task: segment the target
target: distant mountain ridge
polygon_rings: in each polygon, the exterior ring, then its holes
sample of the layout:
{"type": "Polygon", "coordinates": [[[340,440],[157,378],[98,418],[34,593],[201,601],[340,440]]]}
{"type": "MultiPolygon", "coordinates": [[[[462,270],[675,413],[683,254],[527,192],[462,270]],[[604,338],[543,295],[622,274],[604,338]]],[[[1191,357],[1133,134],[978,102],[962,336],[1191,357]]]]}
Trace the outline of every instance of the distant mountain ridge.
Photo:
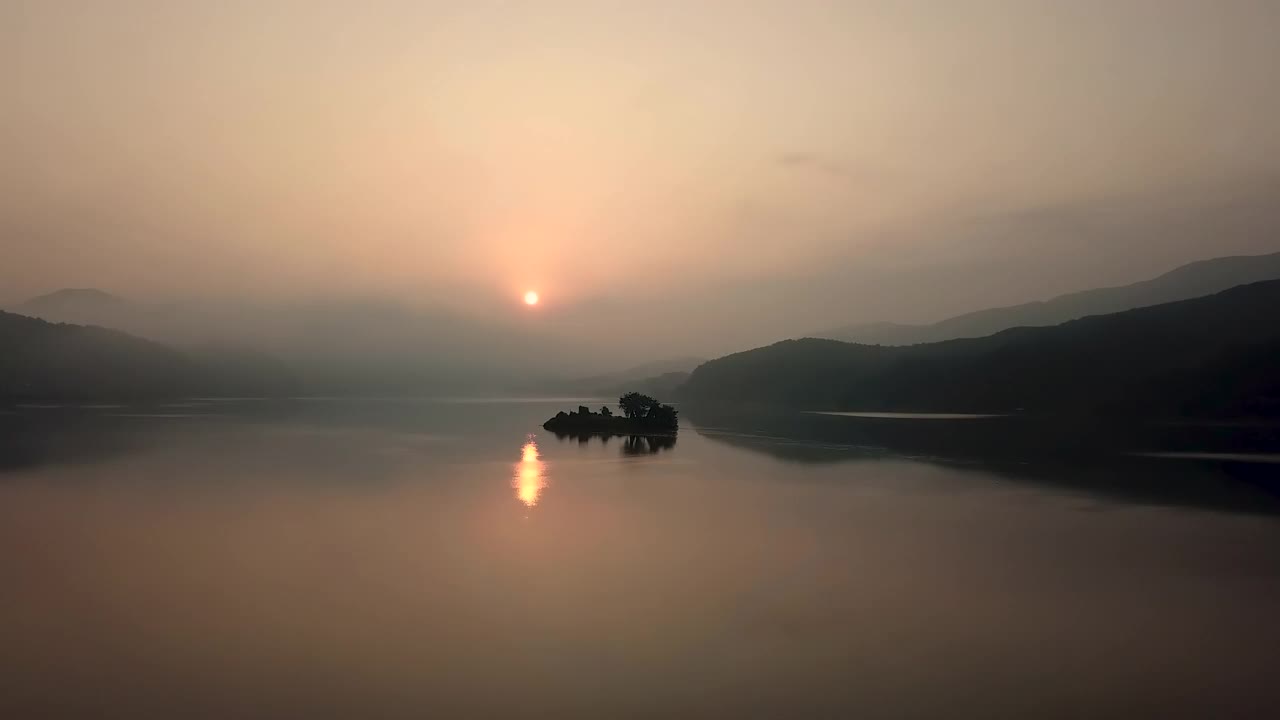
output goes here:
{"type": "Polygon", "coordinates": [[[577,392],[589,395],[612,396],[634,391],[658,397],[669,397],[677,387],[686,381],[693,369],[706,362],[705,358],[690,356],[679,356],[645,363],[621,371],[576,379],[563,384],[560,390],[572,393],[577,392]]]}
{"type": "Polygon", "coordinates": [[[134,311],[129,302],[123,298],[96,288],[66,288],[32,298],[12,308],[18,314],[44,319],[49,321],[85,325],[97,325],[129,332],[130,328],[118,326],[120,317],[134,311]]]}
{"type": "MultiPolygon", "coordinates": [[[[150,300],[123,298],[101,290],[69,289],[48,293],[7,309],[51,321],[113,328],[199,356],[213,352],[244,377],[254,355],[265,364],[291,370],[303,394],[359,394],[470,395],[549,392],[556,382],[597,373],[599,369],[626,366],[616,358],[632,358],[625,351],[589,338],[566,335],[566,329],[533,317],[473,317],[451,309],[422,307],[405,302],[355,297],[329,297],[259,301],[242,298],[150,300]]],[[[666,364],[635,368],[624,379],[653,377],[674,369],[666,364]]],[[[677,359],[679,368],[690,371],[697,362],[677,359]]],[[[618,384],[600,375],[594,387],[618,384]]]]}
{"type": "Polygon", "coordinates": [[[1014,327],[1027,326],[1048,326],[1091,315],[1112,313],[1209,295],[1235,286],[1280,278],[1280,252],[1266,255],[1221,257],[1187,264],[1152,279],[1128,285],[1074,292],[1047,300],[971,312],[926,325],[913,325],[884,322],[860,324],[816,333],[816,337],[873,345],[907,345],[986,336],[1014,327]]]}
{"type": "Polygon", "coordinates": [[[680,389],[680,401],[769,405],[814,410],[1148,415],[1153,416],[1280,416],[1280,279],[1236,287],[1209,296],[1079,319],[1049,327],[1017,327],[986,337],[907,346],[858,345],[827,339],[790,340],[717,359],[700,366],[680,389]]]}
{"type": "Polygon", "coordinates": [[[31,310],[36,310],[44,308],[53,309],[61,309],[71,307],[89,307],[105,305],[115,305],[124,304],[125,300],[108,292],[95,288],[65,288],[32,298],[22,303],[21,307],[31,310]]]}

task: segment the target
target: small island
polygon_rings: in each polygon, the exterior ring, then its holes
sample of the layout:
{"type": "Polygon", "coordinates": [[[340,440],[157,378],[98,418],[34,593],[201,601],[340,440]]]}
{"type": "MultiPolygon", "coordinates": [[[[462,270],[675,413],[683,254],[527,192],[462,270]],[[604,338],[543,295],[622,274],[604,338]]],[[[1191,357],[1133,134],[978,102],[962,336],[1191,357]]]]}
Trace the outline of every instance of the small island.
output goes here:
{"type": "Polygon", "coordinates": [[[592,412],[587,406],[580,406],[576,412],[561,412],[544,423],[544,429],[559,434],[638,435],[674,435],[678,430],[678,410],[647,395],[631,392],[620,397],[618,403],[623,415],[614,415],[607,405],[598,412],[592,412]]]}

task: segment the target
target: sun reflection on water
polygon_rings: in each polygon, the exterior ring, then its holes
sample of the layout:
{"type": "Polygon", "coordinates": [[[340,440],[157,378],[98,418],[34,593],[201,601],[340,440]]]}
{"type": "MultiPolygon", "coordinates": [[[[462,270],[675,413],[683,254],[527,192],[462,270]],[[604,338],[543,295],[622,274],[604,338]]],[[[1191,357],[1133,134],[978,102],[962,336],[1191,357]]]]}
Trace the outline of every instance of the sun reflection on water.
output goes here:
{"type": "Polygon", "coordinates": [[[522,459],[516,464],[512,485],[516,493],[517,498],[529,508],[536,506],[543,489],[547,486],[546,469],[546,463],[540,460],[538,446],[531,435],[522,449],[522,459]]]}

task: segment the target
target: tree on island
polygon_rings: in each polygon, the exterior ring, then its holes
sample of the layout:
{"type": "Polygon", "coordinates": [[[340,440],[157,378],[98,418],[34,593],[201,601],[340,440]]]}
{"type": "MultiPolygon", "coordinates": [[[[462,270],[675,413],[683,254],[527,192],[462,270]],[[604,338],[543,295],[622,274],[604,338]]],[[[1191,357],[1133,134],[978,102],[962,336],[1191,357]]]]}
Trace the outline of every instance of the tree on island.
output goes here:
{"type": "Polygon", "coordinates": [[[656,427],[668,427],[673,428],[677,426],[677,411],[671,406],[662,404],[653,397],[636,392],[630,392],[620,397],[618,403],[627,419],[656,427]]]}
{"type": "Polygon", "coordinates": [[[619,398],[618,404],[626,418],[633,420],[640,420],[646,418],[651,410],[661,404],[653,397],[636,392],[629,392],[619,398]]]}
{"type": "Polygon", "coordinates": [[[670,428],[674,428],[678,426],[677,413],[676,409],[668,405],[658,403],[650,408],[644,419],[645,422],[656,427],[670,428]]]}

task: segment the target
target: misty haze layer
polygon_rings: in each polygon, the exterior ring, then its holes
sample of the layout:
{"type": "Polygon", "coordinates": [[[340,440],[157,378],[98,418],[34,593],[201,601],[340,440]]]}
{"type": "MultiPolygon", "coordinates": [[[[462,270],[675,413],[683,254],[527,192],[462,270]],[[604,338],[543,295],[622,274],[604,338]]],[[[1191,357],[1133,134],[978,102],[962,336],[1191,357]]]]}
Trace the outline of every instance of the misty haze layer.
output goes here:
{"type": "Polygon", "coordinates": [[[869,321],[930,322],[965,311],[1146,278],[1204,256],[1275,251],[1280,239],[1280,87],[1272,76],[1280,61],[1280,5],[1244,2],[683,3],[539,2],[303,3],[17,2],[0,5],[0,153],[0,302],[8,305],[62,287],[97,287],[146,304],[194,303],[287,318],[291,308],[337,302],[428,309],[455,324],[502,327],[515,351],[486,340],[472,354],[519,351],[522,336],[559,338],[593,366],[681,354],[713,356],[812,330],[869,321]],[[535,311],[518,303],[529,288],[544,299],[535,311]]]}

